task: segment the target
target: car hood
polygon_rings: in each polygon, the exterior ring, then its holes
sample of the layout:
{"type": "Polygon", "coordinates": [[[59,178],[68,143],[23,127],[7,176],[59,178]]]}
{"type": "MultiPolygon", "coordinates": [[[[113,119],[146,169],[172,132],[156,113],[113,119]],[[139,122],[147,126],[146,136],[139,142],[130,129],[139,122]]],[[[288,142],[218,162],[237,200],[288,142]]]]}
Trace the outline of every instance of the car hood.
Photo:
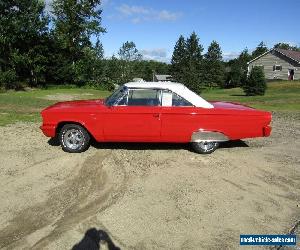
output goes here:
{"type": "Polygon", "coordinates": [[[104,106],[104,99],[97,99],[93,100],[82,100],[68,101],[55,103],[55,104],[50,106],[43,110],[43,111],[50,110],[67,109],[80,108],[84,108],[104,106]]]}
{"type": "Polygon", "coordinates": [[[238,103],[230,102],[213,101],[210,101],[210,103],[215,107],[213,108],[220,109],[226,109],[243,110],[253,110],[255,109],[248,106],[238,103]]]}

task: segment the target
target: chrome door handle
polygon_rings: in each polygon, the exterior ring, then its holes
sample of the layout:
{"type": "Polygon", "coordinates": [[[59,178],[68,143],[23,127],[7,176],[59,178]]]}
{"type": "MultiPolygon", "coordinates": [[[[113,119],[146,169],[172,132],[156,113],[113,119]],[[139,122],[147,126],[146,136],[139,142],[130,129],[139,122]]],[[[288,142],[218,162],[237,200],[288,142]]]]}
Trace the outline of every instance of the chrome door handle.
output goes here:
{"type": "Polygon", "coordinates": [[[159,120],[160,120],[161,114],[160,113],[157,113],[153,114],[153,117],[158,119],[159,120]]]}

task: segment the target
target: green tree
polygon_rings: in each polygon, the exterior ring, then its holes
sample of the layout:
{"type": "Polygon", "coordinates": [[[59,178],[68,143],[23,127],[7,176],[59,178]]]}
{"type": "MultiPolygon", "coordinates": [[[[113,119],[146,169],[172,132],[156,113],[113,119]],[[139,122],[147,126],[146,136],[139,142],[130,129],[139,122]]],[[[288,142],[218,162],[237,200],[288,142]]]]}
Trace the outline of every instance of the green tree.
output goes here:
{"type": "Polygon", "coordinates": [[[102,33],[106,32],[104,28],[101,25],[101,19],[102,9],[100,8],[101,0],[83,0],[79,1],[71,0],[54,0],[53,5],[53,14],[54,34],[65,61],[64,69],[62,69],[62,72],[69,72],[67,78],[74,82],[79,81],[79,82],[90,80],[85,77],[89,75],[93,79],[93,74],[92,66],[87,58],[88,56],[92,61],[97,49],[95,46],[99,43],[99,38],[102,33]],[[96,37],[96,45],[91,43],[91,38],[92,36],[96,37]],[[78,70],[82,66],[85,72],[78,70]]]}
{"type": "Polygon", "coordinates": [[[249,53],[248,49],[247,48],[243,50],[239,56],[238,59],[240,67],[240,71],[241,75],[240,80],[241,78],[241,84],[242,86],[245,82],[247,78],[248,66],[248,62],[251,61],[252,57],[249,53]]]}
{"type": "Polygon", "coordinates": [[[249,51],[246,47],[241,53],[238,58],[239,62],[240,63],[243,70],[246,69],[247,69],[247,64],[252,58],[252,57],[249,53],[249,51]]]}
{"type": "Polygon", "coordinates": [[[121,65],[120,61],[117,57],[113,55],[110,59],[106,60],[106,74],[105,74],[107,78],[111,81],[116,84],[121,84],[122,82],[122,78],[121,65]]]}
{"type": "Polygon", "coordinates": [[[229,70],[228,71],[226,78],[225,86],[223,86],[228,88],[232,87],[235,87],[242,86],[245,82],[247,78],[248,67],[248,63],[252,58],[252,57],[249,53],[248,49],[246,47],[240,54],[237,59],[230,60],[227,64],[229,70]]]}
{"type": "Polygon", "coordinates": [[[203,53],[203,48],[199,41],[199,38],[194,31],[190,36],[190,37],[185,40],[183,36],[181,35],[175,45],[172,57],[171,64],[171,74],[175,80],[183,83],[196,92],[200,93],[203,86],[203,63],[202,65],[203,60],[202,51],[203,53]]]}
{"type": "Polygon", "coordinates": [[[199,66],[201,63],[203,57],[202,54],[203,50],[204,50],[202,45],[199,43],[199,39],[194,31],[187,40],[186,43],[187,62],[190,68],[199,66]]]}
{"type": "Polygon", "coordinates": [[[265,45],[263,41],[262,42],[261,41],[252,53],[252,57],[253,59],[263,54],[268,51],[268,49],[266,45],[265,45]]]}
{"type": "Polygon", "coordinates": [[[175,45],[171,61],[171,72],[173,79],[179,82],[183,82],[184,80],[184,76],[186,68],[186,58],[187,60],[186,42],[183,36],[181,34],[178,40],[175,45]]]}
{"type": "Polygon", "coordinates": [[[194,31],[187,40],[186,43],[186,71],[184,75],[184,83],[190,88],[196,92],[200,93],[202,88],[203,88],[203,81],[202,83],[203,75],[202,61],[203,57],[202,54],[203,50],[203,46],[200,44],[199,39],[194,31]]]}
{"type": "Polygon", "coordinates": [[[226,63],[226,64],[228,71],[226,76],[226,80],[223,87],[227,88],[231,88],[236,87],[241,85],[241,76],[242,76],[240,63],[239,63],[238,59],[233,59],[226,63]]]}
{"type": "Polygon", "coordinates": [[[122,44],[121,48],[119,49],[118,54],[120,59],[119,64],[120,62],[121,70],[122,82],[126,82],[131,81],[134,77],[134,72],[133,68],[134,64],[135,61],[139,61],[142,59],[142,55],[141,55],[136,47],[135,43],[133,42],[126,41],[126,42],[122,44]]]}
{"type": "Polygon", "coordinates": [[[264,95],[267,87],[265,78],[263,70],[261,67],[253,67],[247,79],[243,85],[242,87],[244,91],[247,96],[262,95],[264,95]]]}
{"type": "Polygon", "coordinates": [[[132,42],[127,41],[126,42],[122,44],[121,48],[119,50],[118,54],[120,59],[128,62],[129,61],[135,61],[140,60],[142,59],[142,55],[141,55],[136,47],[135,43],[131,41],[132,42]]]}
{"type": "Polygon", "coordinates": [[[0,2],[0,71],[2,82],[7,88],[16,88],[19,82],[29,82],[32,84],[36,84],[40,76],[45,70],[46,57],[42,56],[44,47],[42,45],[41,47],[42,41],[47,35],[47,29],[48,19],[44,14],[44,6],[43,2],[36,0],[19,0],[11,1],[5,0],[0,2]]]}
{"type": "Polygon", "coordinates": [[[205,55],[205,59],[203,63],[204,65],[204,70],[205,74],[203,76],[205,83],[210,87],[214,86],[216,84],[220,86],[223,86],[225,78],[225,69],[224,65],[222,61],[222,53],[220,45],[215,41],[212,41],[212,42],[208,48],[208,50],[206,54],[205,55]]]}
{"type": "Polygon", "coordinates": [[[153,79],[153,74],[169,74],[169,68],[168,64],[161,62],[150,60],[143,60],[141,61],[137,61],[133,63],[133,73],[134,71],[133,77],[136,78],[141,78],[146,81],[152,81],[153,79]]]}
{"type": "Polygon", "coordinates": [[[205,53],[205,57],[207,60],[214,61],[221,61],[222,59],[222,53],[220,45],[219,45],[214,39],[208,48],[208,50],[206,54],[205,53]]]}
{"type": "Polygon", "coordinates": [[[274,48],[284,49],[287,50],[300,51],[300,47],[291,45],[290,44],[281,42],[282,43],[278,43],[274,45],[274,48]]]}

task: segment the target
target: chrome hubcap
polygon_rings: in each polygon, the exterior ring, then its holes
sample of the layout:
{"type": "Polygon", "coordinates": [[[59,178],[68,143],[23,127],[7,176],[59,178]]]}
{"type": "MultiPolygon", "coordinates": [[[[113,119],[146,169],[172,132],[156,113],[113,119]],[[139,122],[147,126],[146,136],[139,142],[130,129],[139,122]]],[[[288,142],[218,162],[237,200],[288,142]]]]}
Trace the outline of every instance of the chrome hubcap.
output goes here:
{"type": "Polygon", "coordinates": [[[200,147],[204,150],[203,151],[207,152],[212,150],[216,147],[217,143],[215,142],[201,142],[199,143],[200,147]]]}
{"type": "Polygon", "coordinates": [[[84,136],[80,130],[74,129],[70,129],[64,134],[63,139],[64,143],[68,148],[73,149],[77,149],[81,147],[84,143],[84,136]]]}

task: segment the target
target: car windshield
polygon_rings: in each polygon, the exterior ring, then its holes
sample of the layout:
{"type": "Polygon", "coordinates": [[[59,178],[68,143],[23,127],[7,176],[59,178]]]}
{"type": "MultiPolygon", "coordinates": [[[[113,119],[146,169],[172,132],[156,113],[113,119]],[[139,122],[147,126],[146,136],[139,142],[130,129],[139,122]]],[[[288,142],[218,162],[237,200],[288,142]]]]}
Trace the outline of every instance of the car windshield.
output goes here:
{"type": "Polygon", "coordinates": [[[122,86],[119,88],[114,92],[105,100],[105,104],[108,106],[111,106],[117,103],[127,92],[127,88],[126,88],[122,86]]]}

